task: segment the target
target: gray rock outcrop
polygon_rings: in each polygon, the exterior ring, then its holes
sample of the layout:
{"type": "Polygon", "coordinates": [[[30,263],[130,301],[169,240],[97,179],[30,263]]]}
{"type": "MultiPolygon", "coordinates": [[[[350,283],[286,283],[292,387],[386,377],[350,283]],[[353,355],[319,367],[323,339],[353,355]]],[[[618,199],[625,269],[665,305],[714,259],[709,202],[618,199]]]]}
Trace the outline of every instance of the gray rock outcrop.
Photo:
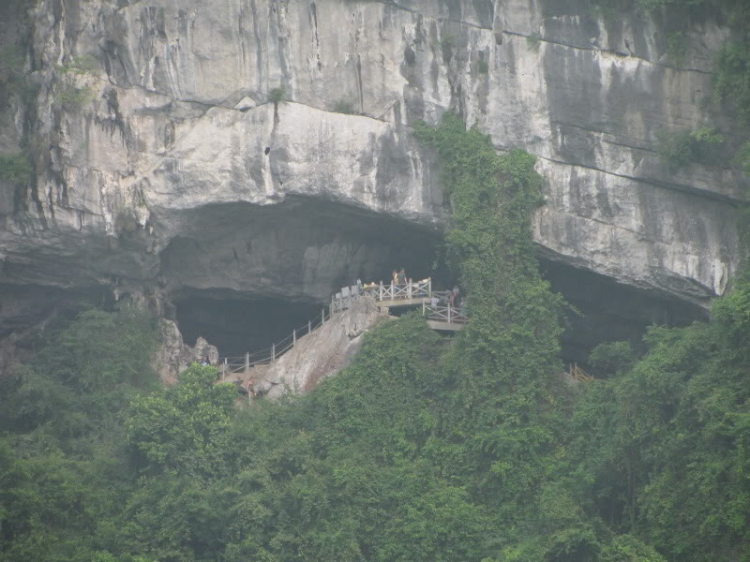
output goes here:
{"type": "Polygon", "coordinates": [[[194,362],[200,362],[207,357],[211,365],[217,365],[219,361],[218,349],[214,346],[209,344],[204,338],[199,337],[195,345],[191,347],[185,343],[178,327],[173,321],[162,319],[160,324],[161,332],[161,345],[152,358],[152,364],[154,369],[159,375],[161,381],[166,384],[175,384],[179,379],[179,373],[186,369],[194,362]]]}

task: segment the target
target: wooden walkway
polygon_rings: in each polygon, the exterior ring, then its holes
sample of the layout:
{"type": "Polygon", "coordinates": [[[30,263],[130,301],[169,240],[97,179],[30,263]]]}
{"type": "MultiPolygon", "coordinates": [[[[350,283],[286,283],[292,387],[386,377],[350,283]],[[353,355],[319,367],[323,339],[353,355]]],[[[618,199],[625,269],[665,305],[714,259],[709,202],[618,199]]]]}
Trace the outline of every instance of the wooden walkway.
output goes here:
{"type": "Polygon", "coordinates": [[[221,358],[222,381],[230,374],[246,372],[258,365],[272,364],[277,359],[295,346],[298,339],[311,333],[321,327],[332,318],[334,314],[341,313],[352,307],[354,303],[365,297],[369,297],[375,300],[378,307],[384,311],[396,307],[420,307],[431,329],[443,331],[459,331],[469,320],[465,312],[449,304],[450,291],[433,291],[431,279],[399,285],[393,284],[388,285],[372,283],[364,286],[356,285],[344,288],[332,297],[330,305],[321,309],[321,315],[310,321],[305,325],[295,329],[287,338],[275,343],[269,348],[242,356],[221,358]]]}

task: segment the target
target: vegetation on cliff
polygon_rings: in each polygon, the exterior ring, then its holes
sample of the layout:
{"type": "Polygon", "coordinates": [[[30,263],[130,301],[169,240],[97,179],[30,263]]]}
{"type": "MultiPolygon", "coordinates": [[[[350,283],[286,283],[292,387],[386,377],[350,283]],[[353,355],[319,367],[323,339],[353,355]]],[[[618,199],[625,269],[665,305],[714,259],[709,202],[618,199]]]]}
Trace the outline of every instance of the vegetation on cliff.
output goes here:
{"type": "Polygon", "coordinates": [[[150,319],[131,312],[87,312],[40,343],[33,362],[0,383],[0,560],[4,562],[343,561],[640,562],[750,559],[750,379],[750,282],[739,280],[733,293],[716,304],[711,322],[680,329],[650,328],[647,353],[638,359],[626,342],[603,345],[591,356],[608,378],[572,385],[565,381],[558,358],[563,301],[538,274],[530,231],[530,215],[542,198],[533,158],[520,150],[498,157],[489,139],[449,114],[438,128],[420,127],[418,137],[438,152],[453,214],[445,254],[468,290],[472,323],[449,343],[426,327],[421,317],[411,314],[373,330],[353,365],[306,396],[238,411],[233,405],[233,388],[215,383],[215,370],[194,366],[182,375],[179,386],[155,389],[148,361],[157,334],[150,319]]]}

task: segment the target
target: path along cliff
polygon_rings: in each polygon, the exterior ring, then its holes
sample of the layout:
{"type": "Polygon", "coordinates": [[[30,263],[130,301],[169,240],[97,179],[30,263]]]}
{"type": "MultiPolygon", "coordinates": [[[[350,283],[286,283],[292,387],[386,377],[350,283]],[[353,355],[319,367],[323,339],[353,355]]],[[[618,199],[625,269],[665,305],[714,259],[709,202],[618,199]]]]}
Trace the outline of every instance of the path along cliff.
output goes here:
{"type": "MultiPolygon", "coordinates": [[[[234,382],[247,392],[249,398],[260,395],[276,398],[287,392],[305,392],[311,390],[323,378],[333,375],[346,366],[361,347],[363,334],[389,318],[389,309],[396,308],[403,310],[416,309],[422,314],[430,327],[437,330],[459,331],[469,319],[464,310],[453,307],[448,291],[433,291],[431,278],[420,281],[386,285],[373,283],[363,287],[359,285],[344,288],[332,297],[330,307],[322,310],[320,316],[268,349],[234,358],[220,357],[219,366],[222,382],[234,382]]],[[[218,362],[209,357],[214,365],[218,362]]]]}

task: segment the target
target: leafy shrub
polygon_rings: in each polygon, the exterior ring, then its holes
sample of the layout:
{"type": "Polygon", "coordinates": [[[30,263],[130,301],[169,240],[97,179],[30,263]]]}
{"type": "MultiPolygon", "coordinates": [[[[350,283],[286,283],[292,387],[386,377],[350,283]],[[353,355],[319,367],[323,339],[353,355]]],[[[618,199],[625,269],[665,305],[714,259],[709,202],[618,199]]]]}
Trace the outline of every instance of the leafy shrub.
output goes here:
{"type": "Polygon", "coordinates": [[[740,166],[746,174],[750,174],[750,141],[743,144],[737,151],[733,159],[733,163],[740,166]]]}
{"type": "Polygon", "coordinates": [[[594,348],[590,354],[589,359],[590,363],[597,369],[607,374],[613,374],[628,370],[635,363],[635,355],[630,343],[626,341],[619,342],[603,343],[594,348]]]}
{"type": "Polygon", "coordinates": [[[355,114],[357,113],[352,103],[346,100],[340,100],[336,102],[334,107],[334,111],[339,113],[350,114],[355,114]]]}
{"type": "Polygon", "coordinates": [[[157,342],[157,327],[154,319],[147,314],[133,309],[125,309],[114,314],[92,309],[81,313],[65,328],[51,328],[30,364],[16,371],[12,377],[0,378],[4,385],[0,394],[0,410],[5,413],[11,427],[17,423],[24,428],[32,428],[54,419],[53,432],[65,432],[65,428],[76,427],[83,423],[82,412],[89,416],[88,423],[111,416],[115,405],[122,407],[134,388],[147,386],[155,379],[149,360],[157,342]]]}
{"type": "Polygon", "coordinates": [[[527,46],[531,49],[536,51],[540,49],[541,43],[541,35],[536,32],[528,36],[526,36],[526,40],[527,46]]]}
{"type": "Polygon", "coordinates": [[[285,93],[285,87],[273,88],[269,93],[269,102],[276,104],[285,100],[286,91],[285,93]]]}
{"type": "Polygon", "coordinates": [[[715,84],[714,88],[715,96],[720,100],[730,103],[735,109],[743,123],[750,124],[750,43],[730,42],[723,46],[717,56],[715,67],[715,84]]]}
{"type": "Polygon", "coordinates": [[[440,40],[440,45],[443,61],[448,64],[453,55],[453,50],[455,46],[455,38],[451,35],[447,34],[442,36],[440,40]]]}
{"type": "Polygon", "coordinates": [[[79,110],[93,100],[93,91],[87,87],[79,88],[69,83],[64,83],[58,86],[56,97],[56,101],[62,108],[72,112],[79,110]]]}
{"type": "Polygon", "coordinates": [[[697,163],[705,165],[721,165],[722,153],[721,149],[725,138],[713,127],[703,127],[695,130],[686,130],[675,133],[662,132],[659,136],[659,151],[661,159],[673,170],[682,168],[692,163],[697,163]]]}
{"type": "Polygon", "coordinates": [[[668,57],[678,66],[683,63],[689,51],[689,39],[687,35],[681,31],[677,31],[667,35],[667,48],[666,52],[668,57]]]}
{"type": "Polygon", "coordinates": [[[140,397],[132,403],[131,412],[127,421],[128,442],[136,453],[142,470],[155,474],[167,470],[195,475],[208,474],[219,471],[226,448],[234,400],[238,393],[233,384],[217,384],[217,370],[212,367],[205,367],[195,364],[180,375],[180,381],[178,385],[167,390],[140,397]]]}
{"type": "Polygon", "coordinates": [[[621,535],[614,538],[611,543],[607,545],[602,549],[598,562],[666,562],[664,558],[660,555],[651,547],[631,535],[621,535]]]}
{"type": "Polygon", "coordinates": [[[96,72],[100,69],[100,62],[94,57],[88,54],[75,57],[72,62],[70,62],[59,67],[59,70],[64,73],[68,73],[68,72],[81,75],[84,74],[92,74],[96,72]]]}
{"type": "Polygon", "coordinates": [[[19,47],[15,46],[9,46],[0,49],[0,108],[4,107],[9,101],[14,94],[22,93],[26,86],[26,78],[23,73],[24,57],[23,53],[19,47]]]}
{"type": "Polygon", "coordinates": [[[20,185],[28,184],[31,180],[33,169],[27,155],[23,153],[8,155],[0,155],[0,179],[13,182],[20,185]]]}

